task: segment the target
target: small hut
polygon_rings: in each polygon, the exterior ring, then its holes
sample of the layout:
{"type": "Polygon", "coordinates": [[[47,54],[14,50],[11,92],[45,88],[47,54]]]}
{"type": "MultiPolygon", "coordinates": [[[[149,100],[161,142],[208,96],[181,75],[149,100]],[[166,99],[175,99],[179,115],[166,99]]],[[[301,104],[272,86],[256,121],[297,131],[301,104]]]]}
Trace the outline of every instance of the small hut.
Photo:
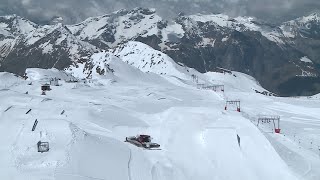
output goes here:
{"type": "Polygon", "coordinates": [[[44,91],[50,91],[51,89],[49,84],[45,84],[41,86],[41,90],[44,91]]]}
{"type": "Polygon", "coordinates": [[[42,152],[48,152],[49,150],[49,142],[43,142],[39,141],[37,144],[38,152],[44,153],[42,152]]]}

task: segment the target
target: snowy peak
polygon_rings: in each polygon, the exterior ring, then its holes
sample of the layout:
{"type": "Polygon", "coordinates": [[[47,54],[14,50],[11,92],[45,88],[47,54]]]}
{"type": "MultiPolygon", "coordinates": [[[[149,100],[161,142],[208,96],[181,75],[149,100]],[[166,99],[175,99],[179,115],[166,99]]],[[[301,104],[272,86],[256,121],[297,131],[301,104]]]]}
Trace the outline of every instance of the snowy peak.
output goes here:
{"type": "Polygon", "coordinates": [[[299,37],[310,38],[320,39],[320,18],[318,14],[316,13],[311,14],[311,15],[298,18],[294,20],[289,21],[284,23],[283,24],[280,28],[282,29],[285,36],[291,38],[299,37]]]}
{"type": "MultiPolygon", "coordinates": [[[[265,37],[269,40],[276,43],[281,45],[285,43],[281,40],[282,34],[272,25],[267,23],[259,22],[256,18],[252,17],[245,17],[241,16],[234,18],[228,16],[223,14],[212,14],[208,15],[198,14],[196,15],[185,16],[181,16],[177,19],[180,23],[184,24],[185,29],[190,32],[190,30],[196,33],[203,33],[204,30],[209,31],[213,29],[224,34],[228,34],[233,31],[243,32],[250,31],[255,32],[259,32],[265,37]],[[204,25],[203,24],[207,27],[203,30],[199,30],[199,27],[204,25]]],[[[223,39],[226,40],[226,37],[223,39]]]]}
{"type": "Polygon", "coordinates": [[[310,16],[305,16],[301,18],[296,19],[302,23],[304,22],[305,23],[314,21],[315,22],[319,22],[320,21],[320,17],[317,13],[313,13],[313,14],[308,15],[310,16]]]}
{"type": "Polygon", "coordinates": [[[251,17],[244,17],[240,16],[235,18],[232,18],[226,15],[222,14],[212,14],[208,15],[199,14],[195,15],[192,15],[184,17],[184,18],[195,22],[206,23],[224,28],[228,28],[233,30],[242,31],[259,31],[262,29],[259,25],[259,24],[255,18],[251,17]]]}
{"type": "Polygon", "coordinates": [[[25,36],[29,34],[31,32],[38,28],[38,25],[30,21],[19,16],[13,15],[9,16],[0,16],[0,35],[10,36],[10,35],[14,36],[18,36],[20,35],[25,36]]]}
{"type": "Polygon", "coordinates": [[[89,56],[99,49],[87,42],[82,41],[75,37],[68,28],[60,23],[54,25],[49,25],[39,26],[25,35],[22,34],[15,38],[8,39],[0,39],[0,54],[3,59],[0,68],[2,70],[23,74],[27,67],[55,68],[62,69],[75,62],[83,60],[83,57],[89,56]],[[21,64],[17,68],[11,64],[21,64]]]}
{"type": "Polygon", "coordinates": [[[119,46],[112,50],[113,54],[118,57],[125,62],[139,69],[144,72],[151,72],[156,74],[176,77],[182,79],[190,79],[191,75],[186,75],[190,72],[189,68],[184,67],[186,66],[179,65],[172,59],[167,55],[161,52],[156,50],[145,44],[138,42],[130,41],[127,43],[119,46]]]}
{"type": "Polygon", "coordinates": [[[77,36],[82,40],[91,41],[95,39],[98,39],[104,42],[106,46],[112,47],[118,44],[139,36],[143,36],[145,37],[149,35],[157,34],[157,23],[163,20],[159,16],[155,14],[155,10],[149,9],[136,8],[136,9],[130,11],[126,10],[122,10],[114,12],[114,13],[94,18],[90,18],[81,23],[76,25],[68,26],[72,33],[77,36]]]}
{"type": "Polygon", "coordinates": [[[86,61],[78,62],[78,63],[67,68],[65,70],[76,77],[81,79],[85,78],[88,79],[97,80],[102,83],[106,80],[112,82],[124,81],[127,83],[133,83],[142,82],[148,80],[148,76],[151,76],[128,64],[109,52],[105,51],[103,52],[95,53],[86,61]]]}
{"type": "Polygon", "coordinates": [[[80,40],[73,35],[67,27],[62,25],[63,24],[56,24],[58,25],[50,26],[44,26],[34,31],[33,33],[26,37],[25,44],[30,45],[39,44],[39,48],[43,48],[43,53],[51,53],[62,48],[70,53],[70,56],[75,56],[71,58],[74,60],[73,61],[80,58],[79,55],[82,51],[89,52],[93,52],[96,48],[92,45],[88,43],[80,41],[80,40]]]}

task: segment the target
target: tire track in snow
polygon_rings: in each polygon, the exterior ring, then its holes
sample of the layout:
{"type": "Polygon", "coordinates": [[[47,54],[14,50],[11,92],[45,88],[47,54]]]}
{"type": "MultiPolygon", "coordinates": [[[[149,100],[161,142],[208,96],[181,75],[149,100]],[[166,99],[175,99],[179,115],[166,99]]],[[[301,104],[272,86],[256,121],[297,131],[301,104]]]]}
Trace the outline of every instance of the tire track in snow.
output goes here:
{"type": "Polygon", "coordinates": [[[6,112],[10,110],[13,106],[9,106],[4,112],[6,112]]]}
{"type": "Polygon", "coordinates": [[[96,180],[107,180],[105,179],[98,178],[87,176],[74,174],[62,173],[56,173],[56,174],[68,176],[77,177],[89,179],[96,180]]]}
{"type": "Polygon", "coordinates": [[[128,166],[128,180],[132,180],[131,175],[131,170],[130,166],[132,157],[132,151],[129,147],[129,153],[130,151],[129,155],[128,166]]]}

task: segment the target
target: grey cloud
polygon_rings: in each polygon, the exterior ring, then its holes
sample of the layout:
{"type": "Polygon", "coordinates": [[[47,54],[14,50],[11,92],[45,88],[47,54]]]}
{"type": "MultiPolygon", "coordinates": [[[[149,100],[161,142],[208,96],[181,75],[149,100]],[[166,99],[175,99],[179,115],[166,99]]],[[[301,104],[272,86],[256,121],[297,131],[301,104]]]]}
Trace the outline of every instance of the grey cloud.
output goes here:
{"type": "Polygon", "coordinates": [[[187,14],[194,13],[225,13],[231,16],[237,16],[241,15],[258,17],[260,19],[273,22],[278,22],[288,20],[320,10],[320,0],[234,0],[54,0],[0,0],[0,15],[15,14],[22,16],[39,23],[47,23],[54,17],[60,16],[64,18],[64,22],[69,24],[79,22],[89,17],[101,15],[115,11],[123,8],[130,9],[136,7],[155,7],[159,14],[165,17],[172,16],[176,16],[179,12],[183,12],[187,14]]]}

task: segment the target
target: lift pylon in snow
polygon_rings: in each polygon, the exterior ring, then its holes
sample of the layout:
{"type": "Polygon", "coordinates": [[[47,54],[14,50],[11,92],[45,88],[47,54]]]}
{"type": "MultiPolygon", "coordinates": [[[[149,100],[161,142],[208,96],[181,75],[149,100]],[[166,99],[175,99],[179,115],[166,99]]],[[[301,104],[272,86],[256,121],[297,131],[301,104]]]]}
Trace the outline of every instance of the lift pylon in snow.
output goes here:
{"type": "Polygon", "coordinates": [[[136,135],[138,136],[134,136],[126,137],[125,143],[126,142],[128,142],[138,147],[141,147],[146,149],[150,149],[159,148],[160,146],[159,144],[151,142],[151,136],[147,135],[136,135]]]}
{"type": "Polygon", "coordinates": [[[217,92],[221,91],[224,92],[224,85],[209,85],[201,84],[197,84],[197,88],[200,89],[211,90],[217,92]]]}
{"type": "Polygon", "coordinates": [[[225,110],[228,110],[228,106],[233,105],[236,107],[236,111],[240,112],[241,111],[240,107],[241,103],[240,105],[240,100],[234,100],[230,101],[226,101],[225,110]]]}
{"type": "Polygon", "coordinates": [[[257,126],[259,126],[260,122],[264,123],[268,123],[273,122],[274,129],[275,133],[279,133],[281,132],[280,125],[280,116],[273,115],[275,116],[269,115],[270,116],[266,115],[260,115],[258,118],[258,122],[257,126]]]}

